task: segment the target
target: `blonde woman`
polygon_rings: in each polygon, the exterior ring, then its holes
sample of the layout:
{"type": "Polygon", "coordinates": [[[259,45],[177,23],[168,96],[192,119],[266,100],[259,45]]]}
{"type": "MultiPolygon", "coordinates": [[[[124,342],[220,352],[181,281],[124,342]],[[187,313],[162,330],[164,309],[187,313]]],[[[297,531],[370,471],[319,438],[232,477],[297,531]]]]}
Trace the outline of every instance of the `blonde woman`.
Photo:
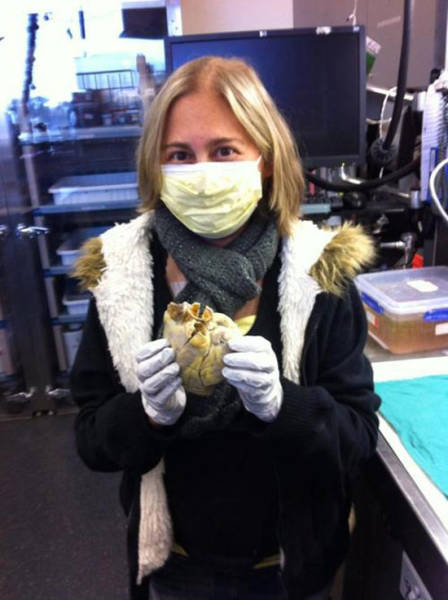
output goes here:
{"type": "Polygon", "coordinates": [[[362,352],[367,334],[363,309],[351,279],[372,257],[372,243],[359,229],[348,226],[330,232],[298,218],[303,190],[303,174],[291,133],[253,69],[240,60],[206,57],[188,63],[172,74],[156,98],[147,117],[138,153],[141,214],[129,223],[116,226],[87,244],[76,273],[93,295],[79,352],[71,375],[72,392],[80,408],[76,423],[77,450],[89,468],[102,471],[124,470],[120,497],[128,519],[131,599],[326,599],[332,580],[348,549],[349,483],[364,461],[372,455],[376,445],[378,397],[373,393],[372,371],[362,352]],[[185,390],[173,349],[161,335],[164,310],[171,301],[199,302],[234,319],[243,334],[230,341],[222,372],[224,379],[207,398],[185,390]]]}

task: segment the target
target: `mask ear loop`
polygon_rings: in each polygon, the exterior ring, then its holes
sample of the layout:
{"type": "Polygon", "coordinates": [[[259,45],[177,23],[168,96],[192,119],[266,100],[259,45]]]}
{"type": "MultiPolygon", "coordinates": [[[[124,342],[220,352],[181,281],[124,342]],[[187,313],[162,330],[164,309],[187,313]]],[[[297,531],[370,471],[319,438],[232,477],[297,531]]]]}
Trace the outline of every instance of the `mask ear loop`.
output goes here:
{"type": "Polygon", "coordinates": [[[260,174],[260,176],[263,176],[263,170],[260,166],[260,164],[263,159],[262,155],[261,153],[255,162],[255,164],[260,174]]]}

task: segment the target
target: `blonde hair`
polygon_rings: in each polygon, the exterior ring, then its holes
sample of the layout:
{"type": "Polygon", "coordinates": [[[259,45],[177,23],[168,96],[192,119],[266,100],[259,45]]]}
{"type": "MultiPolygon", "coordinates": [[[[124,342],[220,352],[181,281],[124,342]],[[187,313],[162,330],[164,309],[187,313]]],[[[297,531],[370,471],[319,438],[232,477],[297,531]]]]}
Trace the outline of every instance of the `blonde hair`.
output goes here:
{"type": "Polygon", "coordinates": [[[138,212],[145,212],[156,207],[159,201],[162,182],[161,169],[161,157],[164,131],[170,108],[176,100],[185,95],[208,87],[220,94],[228,103],[235,116],[259,150],[265,163],[271,167],[272,174],[268,204],[269,209],[275,216],[279,232],[284,236],[291,233],[293,223],[297,221],[304,188],[304,178],[298,151],[290,130],[253,68],[240,59],[209,56],[194,60],[177,69],[167,80],[149,108],[137,152],[138,176],[140,195],[142,202],[138,212]]]}

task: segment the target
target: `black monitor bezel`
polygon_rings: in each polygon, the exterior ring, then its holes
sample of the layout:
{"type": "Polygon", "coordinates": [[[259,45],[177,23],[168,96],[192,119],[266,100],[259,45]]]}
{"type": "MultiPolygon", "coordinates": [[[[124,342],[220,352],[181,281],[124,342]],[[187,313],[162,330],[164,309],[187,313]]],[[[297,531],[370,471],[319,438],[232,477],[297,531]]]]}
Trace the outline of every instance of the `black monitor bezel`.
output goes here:
{"type": "Polygon", "coordinates": [[[359,116],[360,121],[358,146],[359,152],[355,154],[333,155],[322,156],[304,157],[304,162],[307,167],[336,166],[342,163],[363,164],[365,160],[366,143],[365,138],[366,108],[366,66],[365,43],[365,28],[361,25],[354,26],[344,26],[263,30],[259,30],[205,34],[198,34],[178,36],[167,36],[164,41],[165,49],[166,71],[168,76],[173,71],[172,60],[172,46],[188,42],[200,41],[275,37],[308,35],[313,33],[317,35],[335,35],[351,33],[358,34],[359,77],[360,81],[359,116]]]}

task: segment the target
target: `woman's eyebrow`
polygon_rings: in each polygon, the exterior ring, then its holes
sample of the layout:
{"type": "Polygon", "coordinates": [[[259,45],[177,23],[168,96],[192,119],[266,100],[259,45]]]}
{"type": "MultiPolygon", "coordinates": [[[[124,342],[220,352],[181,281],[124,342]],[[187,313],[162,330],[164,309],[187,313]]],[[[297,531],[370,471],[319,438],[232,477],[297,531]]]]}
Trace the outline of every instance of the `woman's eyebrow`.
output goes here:
{"type": "Polygon", "coordinates": [[[182,142],[174,141],[164,145],[162,148],[164,150],[173,147],[186,149],[190,149],[191,148],[189,144],[184,143],[182,142]]]}
{"type": "MultiPolygon", "coordinates": [[[[207,142],[207,147],[214,147],[221,144],[226,143],[235,143],[244,144],[244,141],[238,138],[219,137],[221,138],[215,138],[207,142]]],[[[191,149],[190,145],[184,142],[178,141],[173,141],[164,145],[162,148],[163,150],[174,147],[178,148],[187,149],[191,149]]]]}
{"type": "Polygon", "coordinates": [[[232,138],[222,137],[220,138],[216,138],[212,140],[207,144],[210,146],[215,146],[224,143],[235,143],[244,144],[243,140],[242,140],[238,138],[232,138]]]}

